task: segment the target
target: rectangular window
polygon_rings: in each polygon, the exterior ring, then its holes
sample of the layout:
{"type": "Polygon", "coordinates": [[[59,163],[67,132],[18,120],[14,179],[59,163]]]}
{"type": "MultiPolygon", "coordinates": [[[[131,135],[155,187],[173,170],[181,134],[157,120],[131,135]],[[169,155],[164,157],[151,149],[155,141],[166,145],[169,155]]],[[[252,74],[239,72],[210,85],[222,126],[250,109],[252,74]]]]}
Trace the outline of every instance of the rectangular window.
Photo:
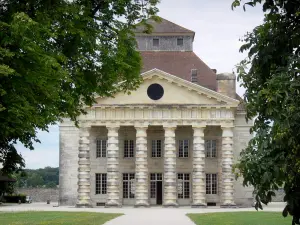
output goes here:
{"type": "Polygon", "coordinates": [[[150,198],[156,198],[157,187],[156,184],[157,186],[157,181],[162,181],[162,174],[160,173],[151,173],[150,176],[150,198]]]}
{"type": "Polygon", "coordinates": [[[107,140],[105,140],[97,139],[96,142],[96,158],[103,158],[101,157],[105,158],[106,157],[107,149],[107,140]]]}
{"type": "Polygon", "coordinates": [[[153,38],[153,46],[155,47],[159,47],[159,39],[157,38],[153,38]]]}
{"type": "Polygon", "coordinates": [[[183,46],[183,38],[177,38],[177,46],[183,46]]]}
{"type": "Polygon", "coordinates": [[[198,82],[198,74],[197,76],[198,72],[197,69],[191,69],[191,82],[196,83],[198,82]]]}
{"type": "Polygon", "coordinates": [[[96,173],[95,176],[96,176],[95,183],[95,194],[106,194],[107,192],[107,174],[105,173],[96,173]]]}
{"type": "Polygon", "coordinates": [[[179,140],[179,152],[178,156],[181,158],[184,158],[189,157],[189,140],[179,140]]]}
{"type": "Polygon", "coordinates": [[[134,140],[124,140],[124,158],[130,158],[134,157],[134,140]]]}
{"type": "Polygon", "coordinates": [[[217,141],[215,140],[206,140],[205,143],[206,157],[211,158],[216,158],[217,156],[217,141]]]}
{"type": "Polygon", "coordinates": [[[152,140],[152,151],[151,156],[154,157],[162,157],[162,141],[160,140],[152,140]]]}
{"type": "Polygon", "coordinates": [[[127,199],[131,198],[129,199],[135,198],[135,174],[133,173],[124,173],[123,176],[123,198],[127,199]]]}
{"type": "Polygon", "coordinates": [[[206,174],[206,194],[217,194],[217,174],[206,174]]]}
{"type": "Polygon", "coordinates": [[[186,199],[190,198],[190,174],[183,173],[179,173],[178,175],[177,173],[177,190],[178,198],[181,199],[186,199]]]}

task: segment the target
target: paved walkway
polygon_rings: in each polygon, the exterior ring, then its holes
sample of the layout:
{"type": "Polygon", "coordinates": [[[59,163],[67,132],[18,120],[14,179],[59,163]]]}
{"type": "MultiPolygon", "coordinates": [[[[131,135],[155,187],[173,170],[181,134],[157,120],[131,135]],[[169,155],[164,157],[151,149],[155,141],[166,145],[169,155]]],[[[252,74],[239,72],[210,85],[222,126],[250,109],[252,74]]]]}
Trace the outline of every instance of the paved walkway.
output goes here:
{"type": "MultiPolygon", "coordinates": [[[[57,207],[56,208],[57,204],[52,204],[48,205],[45,203],[34,203],[30,204],[8,204],[0,206],[0,212],[33,211],[59,211],[82,212],[93,212],[116,213],[121,213],[126,214],[108,222],[104,225],[195,225],[186,215],[188,213],[204,213],[223,212],[246,211],[255,211],[254,208],[222,209],[217,207],[211,207],[203,209],[198,209],[187,207],[173,208],[175,209],[169,208],[154,207],[150,208],[138,208],[138,209],[130,207],[116,208],[79,208],[64,206],[57,207]]],[[[264,206],[264,211],[282,211],[285,203],[273,203],[268,206],[264,206]]]]}

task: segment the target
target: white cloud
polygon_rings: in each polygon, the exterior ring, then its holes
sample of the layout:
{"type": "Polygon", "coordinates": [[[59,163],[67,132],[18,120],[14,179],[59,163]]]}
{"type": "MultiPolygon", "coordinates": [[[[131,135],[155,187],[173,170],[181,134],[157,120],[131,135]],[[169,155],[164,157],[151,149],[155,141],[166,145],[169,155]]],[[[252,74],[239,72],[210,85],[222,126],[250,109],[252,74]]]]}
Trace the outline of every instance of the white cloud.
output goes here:
{"type": "MultiPolygon", "coordinates": [[[[245,54],[239,53],[239,48],[241,44],[239,40],[247,31],[251,31],[254,27],[262,23],[263,17],[263,13],[261,7],[249,8],[244,12],[241,7],[232,11],[231,6],[232,0],[162,0],[159,6],[160,11],[159,15],[164,18],[196,32],[194,43],[194,52],[205,62],[212,68],[216,69],[220,72],[232,72],[234,66],[244,58],[245,54]]],[[[40,131],[38,135],[42,143],[35,145],[35,151],[26,150],[22,145],[16,145],[24,157],[26,161],[27,168],[38,168],[48,166],[59,166],[59,145],[58,126],[51,126],[49,133],[40,131]]],[[[244,92],[244,88],[237,87],[238,94],[242,95],[244,92]]]]}

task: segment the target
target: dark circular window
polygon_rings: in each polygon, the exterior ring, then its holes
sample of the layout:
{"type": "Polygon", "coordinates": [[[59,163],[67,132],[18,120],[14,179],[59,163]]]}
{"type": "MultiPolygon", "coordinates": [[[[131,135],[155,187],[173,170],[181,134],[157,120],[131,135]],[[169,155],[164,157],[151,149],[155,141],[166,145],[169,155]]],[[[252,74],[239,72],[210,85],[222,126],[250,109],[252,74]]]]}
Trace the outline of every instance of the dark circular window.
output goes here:
{"type": "Polygon", "coordinates": [[[153,100],[159,100],[164,95],[164,91],[163,87],[159,84],[155,83],[156,84],[152,84],[148,87],[147,92],[148,96],[153,100]]]}

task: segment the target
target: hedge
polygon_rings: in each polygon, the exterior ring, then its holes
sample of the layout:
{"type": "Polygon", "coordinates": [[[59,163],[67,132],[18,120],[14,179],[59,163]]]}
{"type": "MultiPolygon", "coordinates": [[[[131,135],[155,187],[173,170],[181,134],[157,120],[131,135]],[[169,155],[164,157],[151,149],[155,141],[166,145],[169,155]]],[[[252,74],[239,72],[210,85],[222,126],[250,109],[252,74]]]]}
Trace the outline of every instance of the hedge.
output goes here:
{"type": "Polygon", "coordinates": [[[4,196],[5,201],[8,203],[19,203],[19,200],[21,200],[21,203],[26,203],[26,195],[18,194],[20,195],[8,195],[4,196]]]}

